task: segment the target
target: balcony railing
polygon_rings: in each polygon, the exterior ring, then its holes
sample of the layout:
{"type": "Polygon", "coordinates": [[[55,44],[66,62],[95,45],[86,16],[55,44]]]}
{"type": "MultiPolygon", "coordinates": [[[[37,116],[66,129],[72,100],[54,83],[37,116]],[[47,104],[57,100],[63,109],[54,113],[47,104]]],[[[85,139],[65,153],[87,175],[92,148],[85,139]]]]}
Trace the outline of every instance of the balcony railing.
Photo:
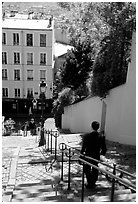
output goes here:
{"type": "Polygon", "coordinates": [[[29,81],[33,81],[33,77],[28,77],[27,80],[29,81]]]}
{"type": "Polygon", "coordinates": [[[8,80],[8,77],[2,77],[2,80],[8,80]]]}

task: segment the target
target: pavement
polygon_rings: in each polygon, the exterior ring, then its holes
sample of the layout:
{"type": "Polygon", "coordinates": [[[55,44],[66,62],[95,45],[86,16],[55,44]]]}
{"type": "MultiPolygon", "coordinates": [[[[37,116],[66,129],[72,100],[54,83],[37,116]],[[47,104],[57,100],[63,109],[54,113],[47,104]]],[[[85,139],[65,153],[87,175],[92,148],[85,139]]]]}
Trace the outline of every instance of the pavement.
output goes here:
{"type": "MultiPolygon", "coordinates": [[[[45,200],[48,195],[50,195],[50,200],[52,194],[55,195],[55,190],[53,184],[56,173],[59,175],[59,170],[54,172],[54,175],[52,175],[53,168],[49,168],[51,166],[52,158],[48,158],[50,154],[46,152],[44,146],[38,148],[39,139],[40,135],[32,136],[28,135],[27,137],[20,136],[16,134],[15,136],[3,136],[2,139],[2,202],[6,202],[31,201],[29,200],[36,201],[40,201],[45,200]],[[46,162],[47,159],[50,162],[46,162]],[[49,170],[47,172],[47,167],[49,170]],[[37,194],[37,199],[36,197],[37,194]]],[[[55,125],[52,118],[47,121],[46,125],[48,129],[55,129],[55,125]]],[[[58,137],[58,143],[60,140],[58,137]]],[[[58,179],[60,178],[58,175],[58,179]]],[[[51,199],[54,200],[54,198],[51,199]]]]}
{"type": "MultiPolygon", "coordinates": [[[[29,136],[25,137],[15,135],[17,136],[3,136],[2,139],[2,202],[44,202],[42,201],[51,202],[81,202],[81,196],[82,170],[82,166],[76,161],[71,164],[71,179],[70,188],[68,185],[68,162],[64,162],[64,170],[63,179],[61,182],[61,152],[57,149],[58,154],[57,157],[57,161],[54,160],[55,156],[53,151],[52,153],[47,150],[45,146],[38,147],[39,139],[39,135],[33,136],[29,136]]],[[[97,183],[96,189],[90,190],[84,189],[84,202],[93,202],[110,201],[111,187],[111,183],[108,182],[104,176],[100,174],[97,183]]],[[[81,140],[80,134],[60,134],[57,141],[57,146],[59,149],[59,144],[63,142],[71,146],[79,148],[81,140]]],[[[115,197],[117,199],[119,195],[119,201],[131,201],[136,199],[134,195],[129,196],[131,191],[127,192],[120,196],[120,194],[115,197]]]]}
{"type": "MultiPolygon", "coordinates": [[[[2,189],[3,187],[2,194],[2,202],[26,202],[33,201],[37,202],[46,201],[60,202],[72,200],[70,193],[66,192],[66,197],[63,193],[63,190],[66,191],[68,187],[67,179],[68,171],[68,166],[64,166],[64,171],[65,177],[64,175],[65,183],[59,184],[61,176],[60,167],[59,169],[59,164],[55,163],[52,168],[50,168],[54,158],[54,154],[45,151],[45,146],[38,147],[38,135],[34,136],[29,136],[25,137],[21,136],[6,136],[2,138],[2,189]]],[[[60,135],[58,139],[58,144],[61,142],[65,142],[64,139],[65,135],[60,135]]],[[[77,178],[81,183],[81,177],[77,178]]],[[[76,169],[75,168],[72,164],[72,168],[76,169]]],[[[75,173],[75,169],[73,172],[75,173]]]]}

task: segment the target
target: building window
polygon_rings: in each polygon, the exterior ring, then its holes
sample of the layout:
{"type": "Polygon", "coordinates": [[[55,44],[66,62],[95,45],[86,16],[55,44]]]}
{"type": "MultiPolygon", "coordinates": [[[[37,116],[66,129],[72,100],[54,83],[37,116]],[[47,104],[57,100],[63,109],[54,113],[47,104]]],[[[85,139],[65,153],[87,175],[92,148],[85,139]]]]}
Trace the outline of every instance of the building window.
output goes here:
{"type": "Polygon", "coordinates": [[[46,70],[40,70],[40,81],[44,80],[45,82],[46,78],[46,70]]]}
{"type": "Polygon", "coordinates": [[[6,33],[2,33],[2,44],[5,45],[6,45],[6,33]]]}
{"type": "Polygon", "coordinates": [[[14,80],[20,80],[20,71],[21,70],[18,69],[14,70],[14,80]]]}
{"type": "Polygon", "coordinates": [[[33,46],[33,34],[27,34],[27,46],[33,46]]]}
{"type": "Polygon", "coordinates": [[[33,53],[27,53],[27,65],[32,65],[33,63],[33,53]]]}
{"type": "Polygon", "coordinates": [[[46,34],[40,34],[40,47],[46,47],[46,34]]]}
{"type": "Polygon", "coordinates": [[[12,104],[12,108],[16,110],[17,105],[16,104],[12,104]]]}
{"type": "Polygon", "coordinates": [[[19,99],[20,95],[20,89],[16,88],[15,89],[15,97],[18,97],[19,99]]]}
{"type": "Polygon", "coordinates": [[[33,88],[28,88],[27,91],[27,98],[33,98],[33,88]]]}
{"type": "Polygon", "coordinates": [[[7,53],[6,52],[2,52],[2,64],[7,64],[7,53]]]}
{"type": "Polygon", "coordinates": [[[8,69],[2,69],[2,80],[7,80],[8,79],[7,70],[8,69]]]}
{"type": "Polygon", "coordinates": [[[14,52],[14,64],[20,64],[20,53],[16,52],[15,54],[14,52]]]}
{"type": "Polygon", "coordinates": [[[19,33],[13,33],[13,45],[19,45],[19,33]]]}
{"type": "Polygon", "coordinates": [[[46,65],[46,53],[40,53],[40,65],[46,65]]]}
{"type": "Polygon", "coordinates": [[[27,70],[27,80],[31,80],[32,82],[33,78],[33,70],[27,70]]]}
{"type": "Polygon", "coordinates": [[[8,88],[2,88],[2,96],[4,97],[8,97],[8,88]]]}

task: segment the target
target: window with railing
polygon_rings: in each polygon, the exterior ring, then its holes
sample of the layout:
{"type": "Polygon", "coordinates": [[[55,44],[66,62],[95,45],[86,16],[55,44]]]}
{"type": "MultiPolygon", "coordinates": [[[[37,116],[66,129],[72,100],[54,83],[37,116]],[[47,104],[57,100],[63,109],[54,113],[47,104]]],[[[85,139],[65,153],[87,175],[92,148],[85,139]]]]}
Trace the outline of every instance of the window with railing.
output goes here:
{"type": "Polygon", "coordinates": [[[32,65],[33,63],[33,53],[27,53],[27,65],[32,65]]]}
{"type": "Polygon", "coordinates": [[[15,97],[18,98],[20,97],[20,89],[16,88],[15,89],[15,97]]]}
{"type": "Polygon", "coordinates": [[[15,70],[14,71],[14,80],[17,80],[15,81],[20,80],[20,71],[21,70],[17,69],[15,70]]]}
{"type": "Polygon", "coordinates": [[[27,34],[26,37],[26,42],[27,46],[33,46],[33,34],[27,34]]]}
{"type": "Polygon", "coordinates": [[[46,53],[40,53],[40,65],[46,65],[46,53]]]}
{"type": "Polygon", "coordinates": [[[8,78],[7,69],[2,69],[2,80],[7,80],[8,78]]]}
{"type": "Polygon", "coordinates": [[[8,97],[8,88],[2,88],[2,97],[8,97]]]}
{"type": "Polygon", "coordinates": [[[13,33],[13,45],[19,45],[19,33],[13,33]]]}
{"type": "Polygon", "coordinates": [[[6,45],[6,33],[2,33],[2,44],[5,45],[6,45]]]}
{"type": "Polygon", "coordinates": [[[15,52],[14,55],[14,64],[20,64],[20,53],[19,52],[15,52]]]}
{"type": "Polygon", "coordinates": [[[33,70],[27,70],[27,80],[32,81],[33,79],[33,70]]]}
{"type": "Polygon", "coordinates": [[[45,82],[46,80],[46,70],[40,70],[40,81],[44,80],[45,82]]]}
{"type": "Polygon", "coordinates": [[[40,47],[46,47],[46,34],[40,34],[40,47]]]}
{"type": "Polygon", "coordinates": [[[6,52],[2,52],[2,64],[7,64],[7,53],[6,52]]]}

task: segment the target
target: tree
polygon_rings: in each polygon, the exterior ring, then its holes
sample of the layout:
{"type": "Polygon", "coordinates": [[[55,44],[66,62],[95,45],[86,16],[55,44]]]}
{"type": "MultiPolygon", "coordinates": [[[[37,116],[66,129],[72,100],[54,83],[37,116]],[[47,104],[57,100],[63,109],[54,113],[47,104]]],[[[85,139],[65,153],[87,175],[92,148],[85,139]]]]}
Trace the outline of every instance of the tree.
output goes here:
{"type": "Polygon", "coordinates": [[[80,41],[76,43],[75,48],[68,52],[65,63],[64,64],[62,68],[60,76],[61,78],[61,84],[65,87],[69,87],[73,89],[71,90],[77,90],[79,87],[87,85],[86,84],[86,80],[87,80],[89,76],[89,72],[91,71],[93,62],[92,59],[94,54],[93,49],[91,46],[91,41],[89,38],[87,41],[81,42],[80,41]]]}
{"type": "Polygon", "coordinates": [[[58,4],[67,10],[68,7],[69,9],[68,15],[64,14],[59,17],[59,22],[62,22],[58,24],[63,30],[65,29],[68,33],[68,35],[70,39],[70,43],[74,46],[75,46],[76,42],[81,41],[81,42],[86,40],[87,38],[91,38],[92,40],[92,44],[95,44],[95,46],[97,49],[101,40],[109,31],[108,25],[106,24],[100,16],[97,8],[99,8],[101,4],[102,3],[92,2],[85,2],[79,3],[81,2],[78,2],[74,3],[67,3],[67,5],[63,3],[63,5],[58,4]]]}
{"type": "Polygon", "coordinates": [[[131,3],[118,2],[114,2],[112,3],[108,3],[103,5],[101,12],[101,15],[105,21],[109,24],[110,28],[110,32],[108,36],[105,36],[101,42],[100,46],[100,50],[98,54],[97,55],[93,68],[93,73],[92,78],[91,89],[93,94],[102,98],[106,97],[110,89],[111,89],[126,82],[127,69],[128,65],[128,59],[130,56],[130,50],[131,44],[132,34],[135,28],[135,5],[131,3]]]}
{"type": "Polygon", "coordinates": [[[90,38],[95,55],[94,62],[92,69],[92,73],[90,74],[91,80],[89,79],[91,86],[92,95],[96,95],[102,97],[106,97],[110,89],[115,87],[126,82],[126,77],[128,64],[128,60],[130,56],[130,52],[132,33],[135,28],[136,20],[136,7],[135,2],[99,2],[101,3],[93,2],[88,2],[78,3],[73,3],[67,6],[70,7],[71,14],[63,17],[62,27],[68,30],[70,38],[71,43],[75,46],[79,42],[84,42],[88,38],[90,38]]]}

